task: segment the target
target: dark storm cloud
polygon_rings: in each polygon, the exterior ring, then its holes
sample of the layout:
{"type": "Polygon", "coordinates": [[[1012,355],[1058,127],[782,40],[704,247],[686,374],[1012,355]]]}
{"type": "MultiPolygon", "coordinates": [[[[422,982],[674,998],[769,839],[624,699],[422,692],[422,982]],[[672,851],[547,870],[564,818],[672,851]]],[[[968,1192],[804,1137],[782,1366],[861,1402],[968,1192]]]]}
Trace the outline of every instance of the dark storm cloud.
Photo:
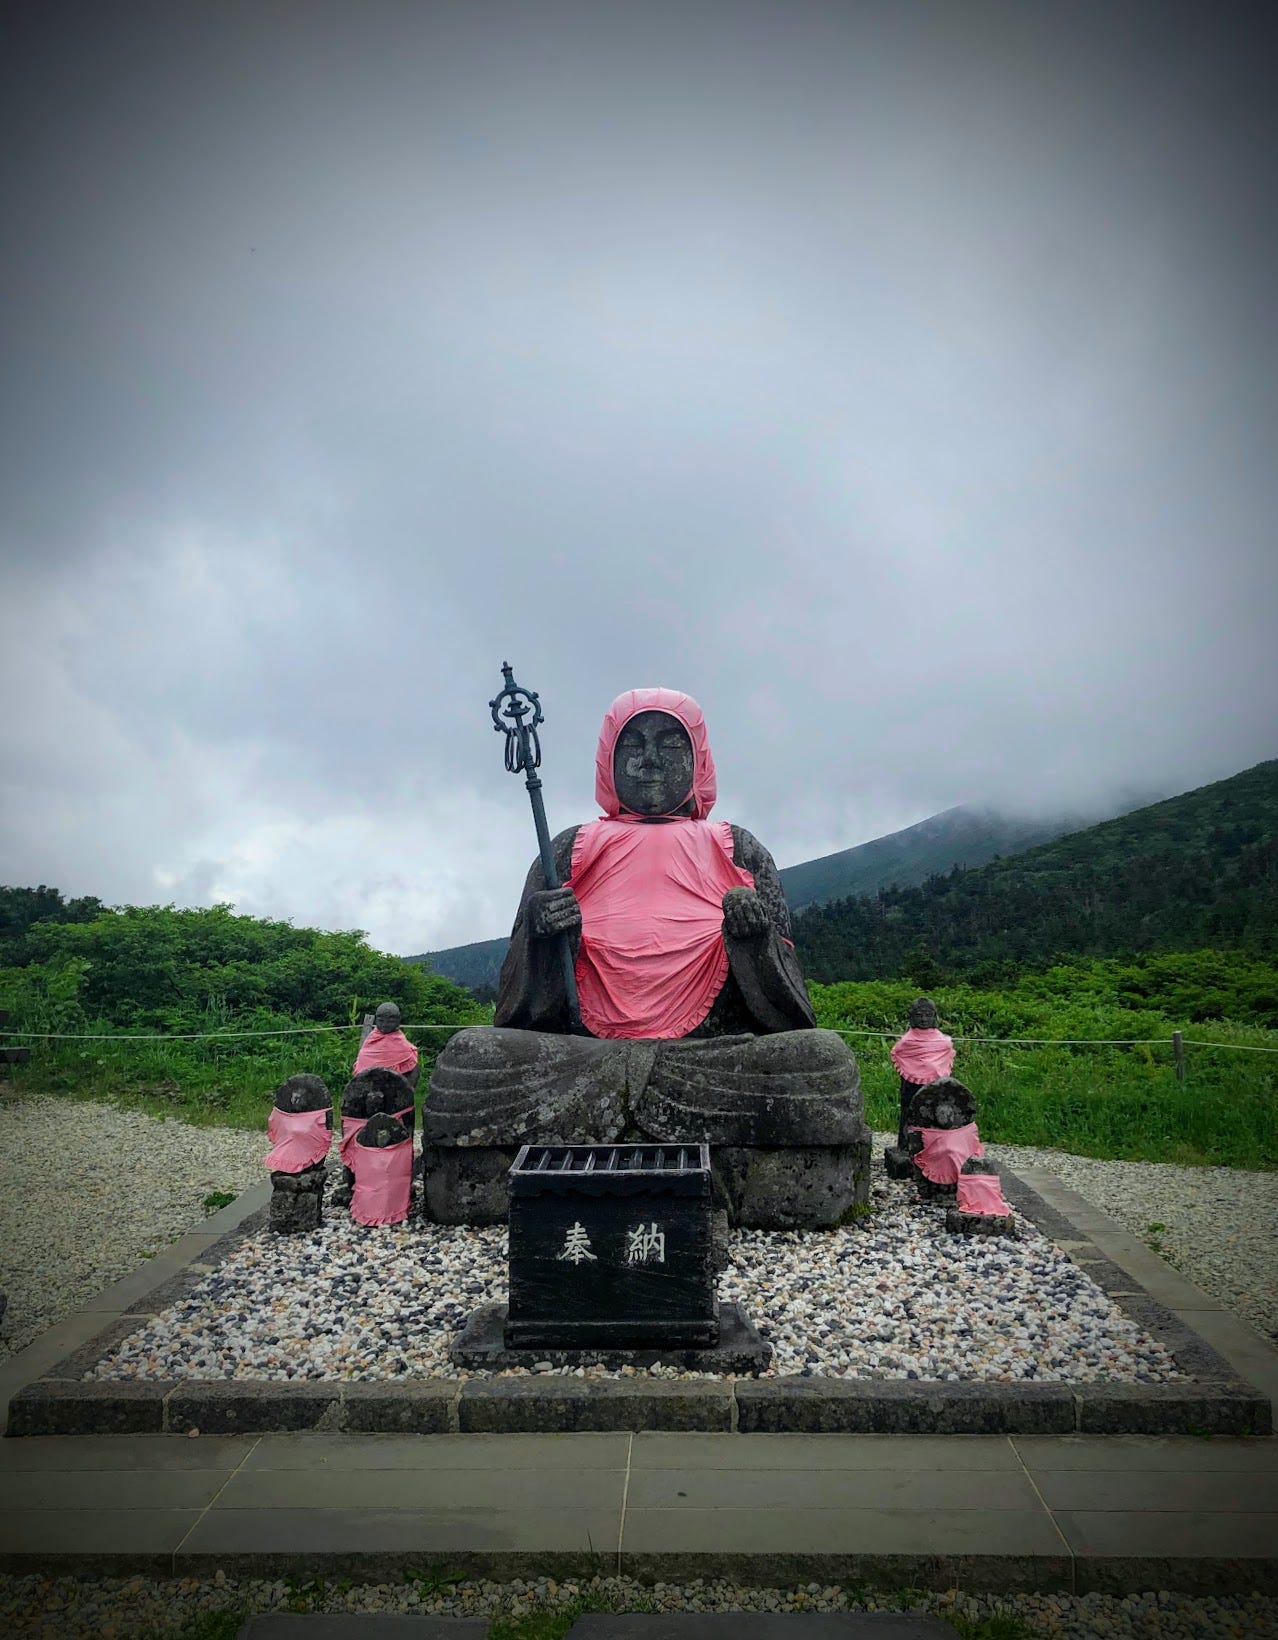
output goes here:
{"type": "Polygon", "coordinates": [[[0,876],[122,899],[237,900],[243,909],[361,927],[407,951],[502,930],[531,848],[522,791],[504,775],[485,704],[508,657],[545,698],[548,799],[557,825],[591,814],[593,744],[603,707],[622,688],[656,681],[691,690],[705,704],[720,769],[721,811],[756,830],[783,863],[853,843],[962,800],[1075,811],[1218,777],[1274,752],[1275,460],[1273,137],[1257,24],[1168,6],[334,6],[26,8],[5,52],[6,381],[0,446],[3,661],[31,707],[7,722],[0,876]]]}

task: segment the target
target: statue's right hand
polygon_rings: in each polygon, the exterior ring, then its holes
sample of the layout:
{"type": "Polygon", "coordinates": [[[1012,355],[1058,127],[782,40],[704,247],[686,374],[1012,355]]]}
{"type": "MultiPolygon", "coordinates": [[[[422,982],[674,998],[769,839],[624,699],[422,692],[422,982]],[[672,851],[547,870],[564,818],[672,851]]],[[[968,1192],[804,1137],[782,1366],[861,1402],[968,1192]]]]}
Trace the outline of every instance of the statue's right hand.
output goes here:
{"type": "Polygon", "coordinates": [[[552,938],[562,934],[574,935],[581,933],[582,919],[580,905],[572,889],[568,887],[535,891],[529,897],[527,905],[528,926],[532,937],[536,939],[552,938]]]}

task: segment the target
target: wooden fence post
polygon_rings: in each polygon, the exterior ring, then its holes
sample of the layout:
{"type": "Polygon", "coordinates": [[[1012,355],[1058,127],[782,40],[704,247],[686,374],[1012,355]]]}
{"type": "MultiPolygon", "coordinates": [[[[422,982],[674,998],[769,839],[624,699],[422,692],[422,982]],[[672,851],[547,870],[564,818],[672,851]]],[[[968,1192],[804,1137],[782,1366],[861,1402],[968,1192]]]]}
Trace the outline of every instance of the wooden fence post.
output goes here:
{"type": "Polygon", "coordinates": [[[1176,1030],[1172,1036],[1173,1055],[1176,1081],[1183,1083],[1185,1079],[1185,1066],[1183,1036],[1182,1031],[1176,1030]]]}
{"type": "MultiPolygon", "coordinates": [[[[0,1064],[6,1063],[13,1064],[25,1064],[30,1062],[31,1050],[29,1046],[10,1046],[7,1037],[0,1045],[0,1064]]],[[[0,1027],[8,1025],[9,1011],[0,1009],[0,1027]]]]}

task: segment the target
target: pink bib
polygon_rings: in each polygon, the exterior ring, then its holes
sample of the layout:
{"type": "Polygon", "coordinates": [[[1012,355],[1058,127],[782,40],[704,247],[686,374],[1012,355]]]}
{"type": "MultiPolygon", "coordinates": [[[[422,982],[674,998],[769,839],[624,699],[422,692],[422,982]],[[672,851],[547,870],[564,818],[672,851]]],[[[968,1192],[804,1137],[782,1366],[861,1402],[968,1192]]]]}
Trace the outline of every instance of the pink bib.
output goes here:
{"type": "Polygon", "coordinates": [[[575,838],[569,882],[581,907],[583,928],[576,969],[583,1022],[596,1038],[682,1038],[705,1019],[727,976],[729,963],[722,933],[724,892],[738,886],[754,887],[752,874],[734,865],[731,825],[684,818],[654,824],[628,819],[604,819],[581,826],[575,838]]]}
{"type": "Polygon", "coordinates": [[[271,1171],[297,1173],[323,1160],[328,1155],[332,1135],[326,1121],[330,1114],[327,1109],[305,1112],[284,1112],[272,1107],[268,1119],[268,1135],[273,1147],[265,1159],[265,1165],[271,1171]]]}
{"type": "Polygon", "coordinates": [[[938,1030],[910,1028],[893,1046],[890,1056],[897,1071],[905,1080],[922,1085],[949,1075],[952,1069],[955,1055],[952,1039],[938,1030]]]}
{"type": "Polygon", "coordinates": [[[407,1218],[410,1206],[413,1153],[412,1141],[406,1141],[380,1148],[352,1146],[351,1164],[355,1179],[350,1208],[351,1218],[357,1223],[368,1226],[396,1224],[407,1218]]]}
{"type": "Polygon", "coordinates": [[[357,1074],[372,1067],[387,1067],[401,1074],[411,1071],[418,1063],[418,1051],[404,1035],[402,1031],[383,1033],[374,1028],[361,1046],[354,1063],[353,1074],[357,1074]]]}
{"type": "Polygon", "coordinates": [[[963,1163],[971,1157],[983,1157],[984,1153],[976,1123],[972,1122],[959,1128],[946,1130],[917,1127],[909,1129],[922,1135],[924,1142],[922,1150],[914,1157],[915,1164],[932,1183],[953,1184],[959,1179],[963,1163]]]}
{"type": "Polygon", "coordinates": [[[959,1177],[957,1184],[958,1207],[961,1212],[980,1215],[1005,1216],[1011,1212],[1002,1195],[1000,1179],[995,1175],[972,1175],[964,1174],[959,1177]]]}
{"type": "MultiPolygon", "coordinates": [[[[342,1134],[339,1143],[339,1154],[342,1164],[353,1170],[353,1164],[350,1158],[350,1151],[354,1146],[356,1137],[369,1118],[358,1118],[343,1115],[342,1120],[342,1134]]],[[[403,1120],[414,1112],[411,1105],[404,1110],[394,1114],[398,1119],[403,1120]]]]}

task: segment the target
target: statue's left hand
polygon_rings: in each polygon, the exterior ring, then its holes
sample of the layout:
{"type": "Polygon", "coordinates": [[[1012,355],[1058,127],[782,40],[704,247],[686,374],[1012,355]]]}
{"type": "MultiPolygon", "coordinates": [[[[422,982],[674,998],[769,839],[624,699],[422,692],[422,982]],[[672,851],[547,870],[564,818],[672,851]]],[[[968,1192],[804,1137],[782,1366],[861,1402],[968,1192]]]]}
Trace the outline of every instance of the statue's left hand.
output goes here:
{"type": "Polygon", "coordinates": [[[743,886],[728,889],[722,899],[724,935],[739,939],[757,939],[767,933],[770,925],[766,910],[758,894],[754,889],[743,886]]]}

